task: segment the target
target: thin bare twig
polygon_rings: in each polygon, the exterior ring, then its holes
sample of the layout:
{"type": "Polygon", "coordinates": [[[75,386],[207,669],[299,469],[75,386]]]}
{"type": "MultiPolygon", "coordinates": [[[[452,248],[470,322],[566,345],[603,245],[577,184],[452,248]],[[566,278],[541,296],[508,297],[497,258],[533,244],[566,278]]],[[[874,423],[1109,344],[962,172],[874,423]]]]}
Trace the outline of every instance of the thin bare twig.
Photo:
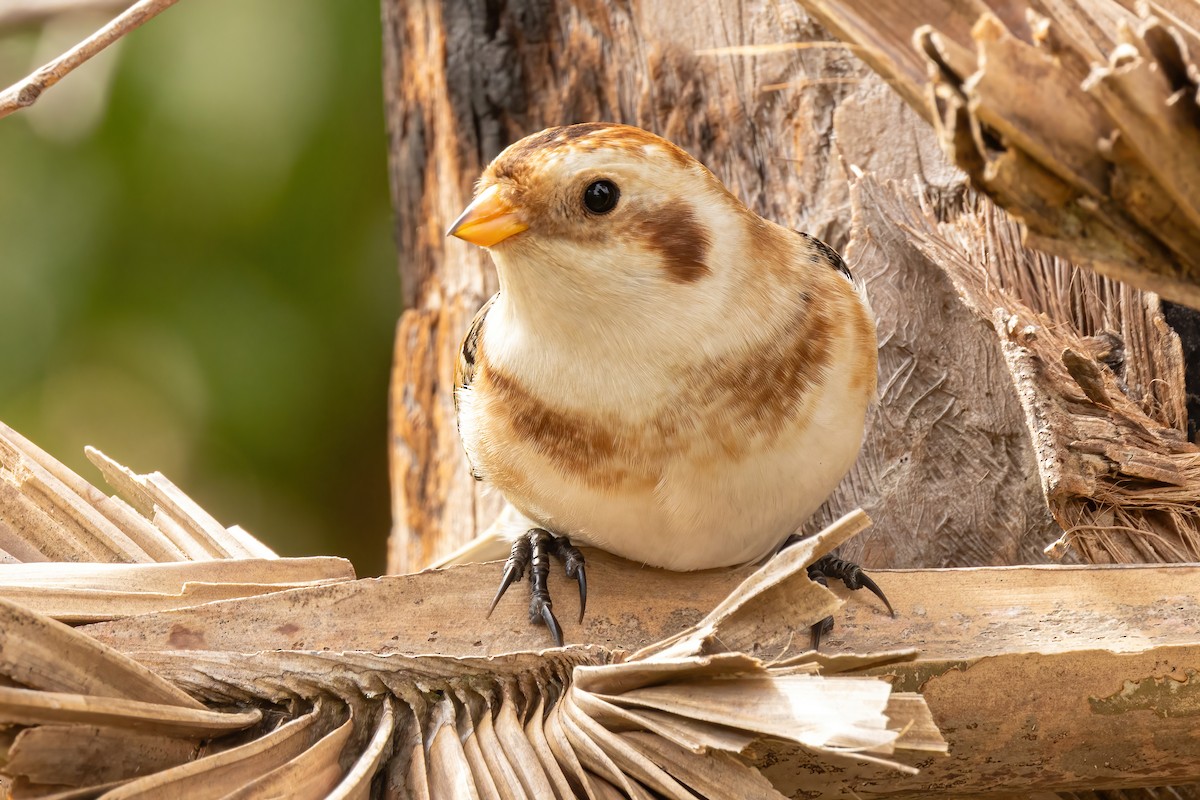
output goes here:
{"type": "Polygon", "coordinates": [[[105,26],[70,50],[6,89],[0,95],[0,119],[36,102],[43,92],[96,54],[177,2],[179,0],[139,0],[105,26]]]}
{"type": "Polygon", "coordinates": [[[9,0],[0,3],[0,34],[44,23],[57,17],[82,13],[104,12],[109,13],[118,13],[132,5],[133,0],[9,0]]]}

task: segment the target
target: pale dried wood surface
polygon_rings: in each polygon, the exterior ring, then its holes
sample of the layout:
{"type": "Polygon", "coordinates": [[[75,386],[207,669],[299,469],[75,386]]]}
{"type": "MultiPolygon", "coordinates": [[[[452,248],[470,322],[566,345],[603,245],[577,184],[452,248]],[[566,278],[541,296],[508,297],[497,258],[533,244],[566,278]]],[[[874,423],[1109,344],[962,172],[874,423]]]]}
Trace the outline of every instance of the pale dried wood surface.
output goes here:
{"type": "MultiPolygon", "coordinates": [[[[331,559],[204,560],[193,563],[8,565],[10,590],[60,592],[65,584],[106,593],[125,575],[124,594],[170,594],[195,579],[233,586],[241,565],[272,593],[143,614],[128,597],[114,601],[114,620],[75,628],[0,599],[0,718],[17,724],[5,768],[15,798],[70,792],[104,782],[111,798],[267,792],[360,798],[370,792],[489,797],[610,794],[687,796],[685,785],[705,796],[762,797],[968,797],[988,790],[1117,788],[1192,779],[1199,760],[1190,724],[1200,653],[1199,567],[1045,567],[879,572],[876,576],[897,607],[895,619],[861,591],[842,602],[806,578],[806,563],[859,531],[867,520],[856,513],[783,553],[761,570],[683,574],[644,569],[593,551],[592,603],[583,627],[573,625],[573,586],[554,576],[570,647],[542,651],[547,632],[528,622],[520,584],[489,621],[478,619],[490,597],[496,563],[355,582],[331,559]],[[820,655],[804,651],[810,623],[832,612],[839,622],[820,655]],[[93,771],[102,743],[122,753],[93,771]],[[314,574],[330,583],[289,588],[314,574]]],[[[100,497],[55,461],[18,446],[17,454],[40,462],[70,497],[100,497]]],[[[178,523],[192,545],[206,535],[203,515],[178,523]]],[[[135,495],[145,478],[112,468],[135,495]]],[[[61,504],[24,482],[37,507],[61,504]]]]}
{"type": "MultiPolygon", "coordinates": [[[[1200,559],[1200,447],[1187,441],[1184,366],[1178,338],[1164,323],[1157,299],[1021,246],[1020,227],[982,197],[953,219],[939,220],[936,210],[915,201],[905,189],[866,178],[855,184],[855,203],[865,214],[887,219],[902,247],[921,253],[953,287],[953,292],[976,323],[990,328],[989,344],[1002,355],[1011,382],[1004,396],[1016,399],[1024,411],[1025,438],[1036,454],[1029,476],[1038,475],[1049,511],[1066,532],[1051,551],[1061,556],[1069,552],[1093,563],[1180,562],[1200,559]]],[[[980,477],[963,468],[959,475],[965,492],[978,483],[980,477]]]]}
{"type": "MultiPolygon", "coordinates": [[[[830,653],[918,648],[922,659],[945,660],[988,657],[1015,651],[1060,652],[1092,649],[1137,650],[1155,645],[1193,643],[1200,631],[1200,565],[1138,565],[1103,567],[1041,565],[937,570],[873,570],[897,611],[894,618],[867,592],[849,592],[835,583],[834,592],[847,601],[821,649],[830,653]]],[[[527,622],[527,599],[519,583],[489,619],[470,617],[471,608],[486,610],[493,592],[490,579],[499,564],[491,563],[286,591],[267,596],[210,603],[195,609],[159,612],[77,628],[104,644],[124,650],[361,650],[373,652],[482,657],[550,647],[545,629],[527,622]],[[245,622],[256,619],[280,620],[280,629],[264,630],[245,622]],[[453,625],[442,624],[454,610],[453,625]]],[[[582,626],[574,621],[579,606],[567,579],[553,575],[554,596],[568,644],[586,644],[633,651],[667,638],[696,623],[754,571],[750,569],[684,573],[645,568],[596,550],[584,549],[596,565],[595,590],[582,626]]]]}
{"type": "MultiPolygon", "coordinates": [[[[65,584],[109,598],[116,626],[162,621],[158,614],[142,615],[139,594],[164,594],[199,577],[224,590],[236,590],[237,567],[276,579],[247,589],[268,592],[284,606],[238,605],[183,595],[198,623],[191,628],[171,622],[165,645],[142,633],[131,646],[114,648],[91,633],[114,629],[92,626],[74,629],[22,605],[0,599],[0,720],[12,727],[0,780],[15,798],[105,793],[104,797],[216,796],[363,797],[402,791],[419,796],[550,797],[596,796],[611,785],[630,797],[726,796],[736,787],[747,797],[779,800],[781,794],[741,755],[763,737],[792,741],[825,762],[849,748],[859,758],[906,773],[913,769],[893,760],[899,751],[944,752],[945,746],[921,698],[860,671],[891,656],[851,656],[820,664],[810,651],[771,663],[738,650],[788,653],[797,635],[841,604],[833,595],[807,578],[807,565],[869,524],[860,511],[846,517],[713,597],[697,614],[667,613],[660,637],[633,655],[593,644],[539,653],[529,650],[477,656],[438,652],[438,636],[379,623],[394,612],[421,624],[384,581],[339,581],[338,559],[248,559],[177,564],[11,564],[0,568],[0,578],[37,605],[39,589],[57,600],[65,584]],[[299,609],[309,609],[327,621],[355,620],[360,632],[339,626],[325,631],[332,646],[316,645],[299,609]],[[394,631],[382,647],[361,640],[364,631],[394,631]],[[297,577],[327,575],[321,585],[293,588],[297,577]],[[101,760],[101,747],[118,749],[122,758],[101,760]],[[205,626],[210,610],[230,626],[205,626]],[[351,590],[346,594],[325,594],[334,581],[351,590]],[[276,648],[267,632],[293,639],[276,648]],[[252,636],[240,642],[227,638],[235,629],[252,636]]],[[[406,599],[454,627],[465,595],[459,582],[430,593],[437,573],[390,580],[415,583],[406,599]]],[[[180,524],[181,534],[200,541],[207,515],[180,524]]],[[[138,492],[145,480],[120,468],[126,489],[138,492]]],[[[627,565],[616,565],[616,581],[630,587],[627,565]]],[[[669,581],[693,576],[659,573],[669,581]]]]}
{"type": "MultiPolygon", "coordinates": [[[[804,528],[815,532],[849,508],[863,507],[876,523],[846,547],[843,556],[873,567],[973,566],[1047,562],[1043,551],[1061,532],[1049,513],[1037,476],[1037,458],[1014,381],[989,315],[981,315],[960,292],[942,257],[921,251],[888,204],[856,190],[853,234],[847,252],[865,285],[878,321],[880,398],[869,413],[863,452],[845,480],[804,528]]],[[[900,197],[920,196],[921,189],[907,182],[895,190],[900,197]]],[[[835,124],[843,125],[849,109],[844,105],[835,124]]]]}
{"type": "MultiPolygon", "coordinates": [[[[920,691],[950,745],[949,756],[916,755],[903,759],[921,769],[917,776],[902,776],[876,766],[850,763],[818,768],[798,750],[773,745],[752,751],[771,781],[786,794],[838,798],[848,786],[859,797],[964,797],[992,790],[1114,788],[1191,780],[1200,776],[1200,747],[1190,715],[1200,668],[1200,566],[1151,567],[1019,567],[949,570],[880,571],[875,575],[898,610],[893,619],[869,595],[836,590],[846,601],[822,650],[827,657],[916,648],[916,660],[877,667],[905,691],[920,691]]],[[[96,639],[174,674],[187,673],[190,651],[202,673],[213,651],[242,652],[261,647],[323,652],[344,648],[382,653],[504,658],[504,651],[536,650],[548,644],[544,629],[528,624],[523,596],[501,604],[491,621],[469,619],[447,626],[447,614],[487,605],[494,565],[471,565],[438,572],[322,587],[216,604],[189,612],[169,612],[84,627],[96,639]]],[[[558,594],[567,640],[633,650],[689,626],[733,589],[738,573],[680,574],[642,568],[590,551],[598,567],[588,617],[582,627],[573,624],[574,602],[560,582],[558,594]]],[[[802,649],[805,630],[793,630],[794,653],[802,649]]]]}

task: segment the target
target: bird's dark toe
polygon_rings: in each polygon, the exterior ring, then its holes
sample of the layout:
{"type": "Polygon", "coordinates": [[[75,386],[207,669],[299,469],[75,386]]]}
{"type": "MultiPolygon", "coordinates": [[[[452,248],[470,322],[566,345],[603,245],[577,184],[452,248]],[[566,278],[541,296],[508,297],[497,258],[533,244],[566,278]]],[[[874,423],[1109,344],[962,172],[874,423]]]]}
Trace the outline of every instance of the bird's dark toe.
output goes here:
{"type": "Polygon", "coordinates": [[[560,548],[555,539],[549,532],[541,529],[533,529],[528,534],[528,540],[531,545],[532,558],[530,571],[531,581],[530,620],[535,623],[541,621],[547,626],[557,646],[563,646],[563,636],[561,627],[552,610],[552,602],[548,588],[549,565],[550,555],[557,555],[560,548]]]}
{"type": "Polygon", "coordinates": [[[576,578],[579,590],[580,602],[579,622],[582,622],[586,608],[587,594],[587,587],[585,561],[582,552],[565,537],[559,537],[551,540],[551,551],[555,557],[563,562],[567,577],[576,578]]]}
{"type": "Polygon", "coordinates": [[[822,638],[830,633],[834,626],[834,621],[832,616],[828,616],[811,626],[811,632],[812,648],[814,651],[819,649],[822,638]]]}
{"type": "Polygon", "coordinates": [[[546,625],[557,647],[563,647],[564,641],[562,629],[553,612],[551,603],[548,598],[533,596],[530,603],[530,617],[533,622],[540,621],[546,625]]]}
{"type": "Polygon", "coordinates": [[[500,585],[487,612],[487,618],[491,615],[500,600],[512,584],[522,579],[531,557],[531,544],[528,536],[523,536],[514,541],[509,557],[506,561],[500,585]]]}
{"type": "Polygon", "coordinates": [[[554,557],[563,562],[567,576],[576,580],[579,589],[580,605],[579,621],[582,622],[587,600],[587,584],[584,555],[565,537],[556,537],[544,529],[536,528],[530,530],[514,542],[510,555],[505,564],[501,582],[488,612],[489,616],[509,587],[523,577],[528,567],[531,591],[529,611],[530,622],[546,624],[557,646],[562,646],[564,640],[561,626],[554,614],[548,585],[550,558],[554,557]]]}
{"type": "MultiPolygon", "coordinates": [[[[895,613],[889,600],[873,579],[857,564],[831,555],[826,555],[816,561],[808,567],[808,577],[823,586],[828,586],[828,579],[840,579],[849,589],[854,590],[865,588],[885,604],[890,614],[894,617],[895,613]]],[[[812,645],[814,650],[818,649],[822,637],[830,633],[834,623],[832,617],[827,617],[812,626],[812,645]]]]}
{"type": "Polygon", "coordinates": [[[823,585],[828,585],[814,576],[819,575],[827,579],[837,579],[842,581],[847,588],[853,591],[865,588],[877,597],[887,608],[890,615],[894,617],[895,613],[891,603],[875,581],[856,563],[830,555],[826,555],[812,564],[809,568],[809,576],[823,585]]]}

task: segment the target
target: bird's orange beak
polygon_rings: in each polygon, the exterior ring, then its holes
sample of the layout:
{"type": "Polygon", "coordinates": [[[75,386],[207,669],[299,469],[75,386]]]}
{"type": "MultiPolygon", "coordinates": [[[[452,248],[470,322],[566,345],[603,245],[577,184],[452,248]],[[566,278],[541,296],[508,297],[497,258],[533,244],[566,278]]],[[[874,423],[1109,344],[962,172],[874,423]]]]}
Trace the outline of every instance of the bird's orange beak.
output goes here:
{"type": "Polygon", "coordinates": [[[451,226],[446,233],[482,247],[490,247],[516,234],[528,229],[528,225],[522,220],[516,208],[499,197],[499,185],[492,185],[478,195],[451,226]]]}

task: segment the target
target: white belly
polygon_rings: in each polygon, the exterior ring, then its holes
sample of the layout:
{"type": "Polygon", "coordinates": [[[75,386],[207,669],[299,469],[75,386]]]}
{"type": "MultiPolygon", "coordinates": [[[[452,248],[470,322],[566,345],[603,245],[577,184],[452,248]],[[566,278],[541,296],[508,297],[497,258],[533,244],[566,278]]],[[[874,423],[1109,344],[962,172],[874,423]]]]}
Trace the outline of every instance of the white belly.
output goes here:
{"type": "MultiPolygon", "coordinates": [[[[668,460],[655,486],[594,488],[565,475],[532,448],[509,441],[504,454],[527,478],[524,491],[504,488],[505,497],[521,512],[553,532],[641,563],[676,570],[695,570],[748,563],[767,555],[815,511],[850,469],[860,448],[867,400],[841,384],[827,388],[806,424],[786,428],[769,443],[736,459],[714,455],[704,441],[668,460]]],[[[467,441],[480,433],[467,424],[462,431],[467,441]]]]}

